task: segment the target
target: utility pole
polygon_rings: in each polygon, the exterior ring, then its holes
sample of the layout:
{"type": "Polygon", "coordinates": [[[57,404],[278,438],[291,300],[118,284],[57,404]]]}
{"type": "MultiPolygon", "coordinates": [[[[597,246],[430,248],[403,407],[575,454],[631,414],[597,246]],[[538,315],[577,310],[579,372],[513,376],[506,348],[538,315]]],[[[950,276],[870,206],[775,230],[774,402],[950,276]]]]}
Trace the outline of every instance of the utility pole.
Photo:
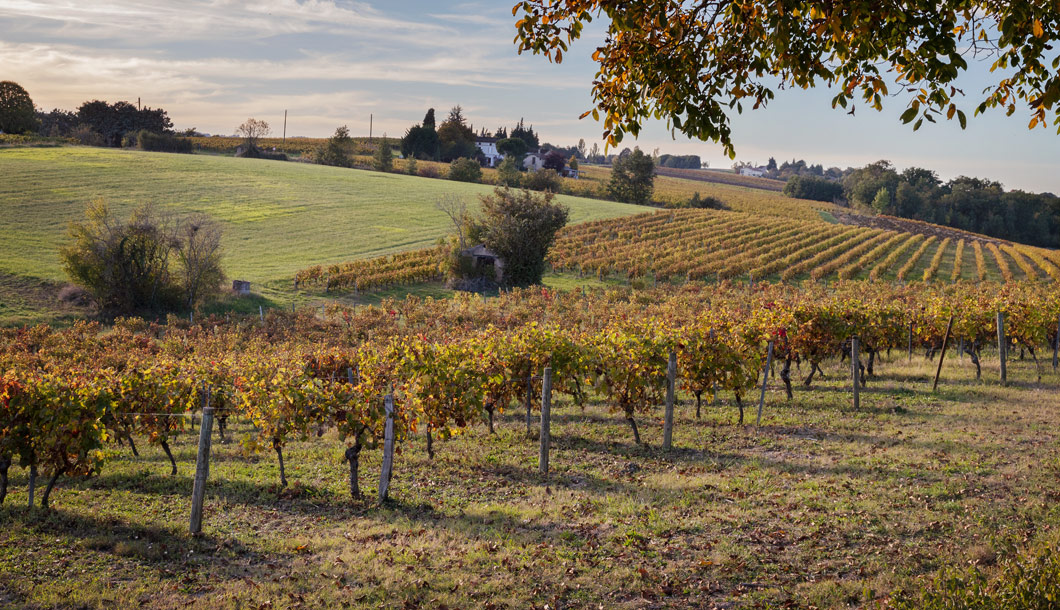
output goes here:
{"type": "Polygon", "coordinates": [[[289,112],[285,109],[284,119],[283,132],[282,142],[281,147],[285,147],[286,132],[287,118],[287,112],[289,112]]]}
{"type": "Polygon", "coordinates": [[[142,98],[138,97],[138,103],[137,101],[138,111],[141,110],[141,99],[142,98]]]}
{"type": "Polygon", "coordinates": [[[370,114],[370,131],[369,140],[371,143],[372,139],[372,135],[374,118],[374,114],[370,114]]]}

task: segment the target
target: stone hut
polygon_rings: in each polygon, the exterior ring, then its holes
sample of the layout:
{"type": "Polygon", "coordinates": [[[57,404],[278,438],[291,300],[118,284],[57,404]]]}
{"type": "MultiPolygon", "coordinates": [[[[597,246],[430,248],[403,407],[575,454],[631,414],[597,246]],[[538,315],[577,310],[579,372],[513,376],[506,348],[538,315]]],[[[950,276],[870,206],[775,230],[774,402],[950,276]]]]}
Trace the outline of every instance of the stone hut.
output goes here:
{"type": "Polygon", "coordinates": [[[476,275],[484,276],[488,274],[488,269],[492,269],[495,281],[499,283],[503,280],[503,270],[504,266],[503,261],[500,257],[491,251],[484,244],[480,244],[461,251],[461,256],[468,257],[472,260],[473,265],[476,275]]]}

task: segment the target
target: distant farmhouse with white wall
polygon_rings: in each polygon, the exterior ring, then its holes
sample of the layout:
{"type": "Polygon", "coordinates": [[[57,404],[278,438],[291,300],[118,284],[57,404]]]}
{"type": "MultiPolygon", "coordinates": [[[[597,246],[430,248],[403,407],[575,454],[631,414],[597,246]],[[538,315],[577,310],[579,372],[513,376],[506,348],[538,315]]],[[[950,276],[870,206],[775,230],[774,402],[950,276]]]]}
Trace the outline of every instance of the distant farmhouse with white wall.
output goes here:
{"type": "Polygon", "coordinates": [[[544,165],[544,155],[538,152],[527,154],[523,161],[524,168],[533,171],[537,171],[543,169],[544,165]]]}
{"type": "Polygon", "coordinates": [[[495,167],[501,163],[504,157],[497,149],[496,144],[498,140],[496,137],[476,137],[475,143],[477,147],[483,154],[486,160],[485,166],[492,168],[495,167]]]}
{"type": "Polygon", "coordinates": [[[754,167],[746,166],[740,168],[739,173],[740,175],[758,177],[762,177],[767,172],[766,168],[762,167],[754,167]]]}

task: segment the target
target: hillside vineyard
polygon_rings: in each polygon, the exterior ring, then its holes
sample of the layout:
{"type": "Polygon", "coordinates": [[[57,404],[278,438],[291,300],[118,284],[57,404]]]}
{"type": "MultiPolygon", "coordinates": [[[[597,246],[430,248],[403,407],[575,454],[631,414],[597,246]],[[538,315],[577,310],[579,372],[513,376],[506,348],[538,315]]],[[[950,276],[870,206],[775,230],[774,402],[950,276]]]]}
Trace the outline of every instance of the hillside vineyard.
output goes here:
{"type": "MultiPolygon", "coordinates": [[[[687,209],[656,212],[571,225],[560,231],[548,257],[553,270],[606,279],[615,278],[630,280],[645,277],[673,282],[737,279],[797,281],[806,279],[822,281],[859,279],[933,282],[1025,280],[1050,281],[1060,280],[1060,254],[1054,251],[957,232],[956,238],[862,227],[739,212],[687,209]],[[969,247],[975,252],[973,258],[964,254],[969,247]]],[[[299,286],[321,286],[331,290],[354,289],[367,290],[436,279],[443,275],[446,258],[440,250],[432,248],[372,259],[304,269],[295,278],[299,286]]]]}
{"type": "Polygon", "coordinates": [[[758,384],[769,345],[789,397],[793,394],[792,363],[801,364],[807,387],[824,359],[843,354],[857,335],[870,378],[882,352],[925,348],[930,358],[942,348],[945,335],[958,342],[979,369],[979,353],[998,337],[997,321],[1003,317],[1005,342],[1029,351],[1037,364],[1039,350],[1057,347],[1060,293],[1039,283],[921,284],[899,287],[867,282],[841,282],[829,287],[813,283],[801,288],[767,283],[745,286],[688,284],[678,288],[560,293],[545,289],[517,290],[489,300],[471,296],[442,300],[388,300],[378,307],[332,307],[323,320],[311,312],[234,320],[208,319],[195,325],[174,321],[165,326],[124,319],[108,332],[95,324],[81,323],[62,331],[43,326],[0,331],[1,450],[4,479],[12,458],[51,477],[50,487],[59,476],[91,473],[103,467],[106,443],[140,433],[168,452],[167,441],[185,429],[185,415],[208,403],[217,410],[222,432],[227,416],[249,419],[256,432],[242,440],[248,451],[273,450],[279,457],[283,484],[282,450],[287,441],[330,427],[355,448],[377,445],[386,419],[383,395],[393,395],[395,431],[399,442],[418,430],[445,439],[535,391],[543,367],[552,367],[555,389],[581,405],[593,394],[624,415],[639,443],[635,417],[659,406],[666,385],[668,354],[675,353],[680,386],[700,399],[710,389],[733,393],[743,418],[742,398],[758,384]]]}

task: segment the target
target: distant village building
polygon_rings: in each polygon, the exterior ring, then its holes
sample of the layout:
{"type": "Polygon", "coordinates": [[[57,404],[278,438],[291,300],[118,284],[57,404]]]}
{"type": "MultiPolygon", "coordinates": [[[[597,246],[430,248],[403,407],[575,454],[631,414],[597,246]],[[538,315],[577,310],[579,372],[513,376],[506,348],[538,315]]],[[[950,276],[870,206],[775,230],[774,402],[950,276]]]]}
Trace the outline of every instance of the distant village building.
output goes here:
{"type": "Polygon", "coordinates": [[[536,171],[544,168],[544,155],[537,153],[530,153],[524,158],[523,165],[526,170],[536,171]]]}
{"type": "Polygon", "coordinates": [[[766,168],[762,167],[754,167],[746,166],[740,168],[739,173],[740,175],[756,177],[762,177],[767,172],[766,168]]]}
{"type": "Polygon", "coordinates": [[[245,295],[250,293],[251,286],[250,282],[246,281],[238,280],[233,280],[232,287],[233,292],[237,294],[245,295]]]}
{"type": "Polygon", "coordinates": [[[476,138],[475,144],[482,153],[485,159],[485,166],[493,168],[500,164],[504,157],[497,149],[496,143],[499,139],[492,137],[480,136],[476,138]]]}
{"type": "Polygon", "coordinates": [[[475,272],[480,275],[485,275],[489,269],[493,269],[493,274],[496,282],[500,283],[503,279],[503,260],[489,250],[484,244],[480,244],[461,251],[461,256],[469,257],[472,261],[475,272]]]}

